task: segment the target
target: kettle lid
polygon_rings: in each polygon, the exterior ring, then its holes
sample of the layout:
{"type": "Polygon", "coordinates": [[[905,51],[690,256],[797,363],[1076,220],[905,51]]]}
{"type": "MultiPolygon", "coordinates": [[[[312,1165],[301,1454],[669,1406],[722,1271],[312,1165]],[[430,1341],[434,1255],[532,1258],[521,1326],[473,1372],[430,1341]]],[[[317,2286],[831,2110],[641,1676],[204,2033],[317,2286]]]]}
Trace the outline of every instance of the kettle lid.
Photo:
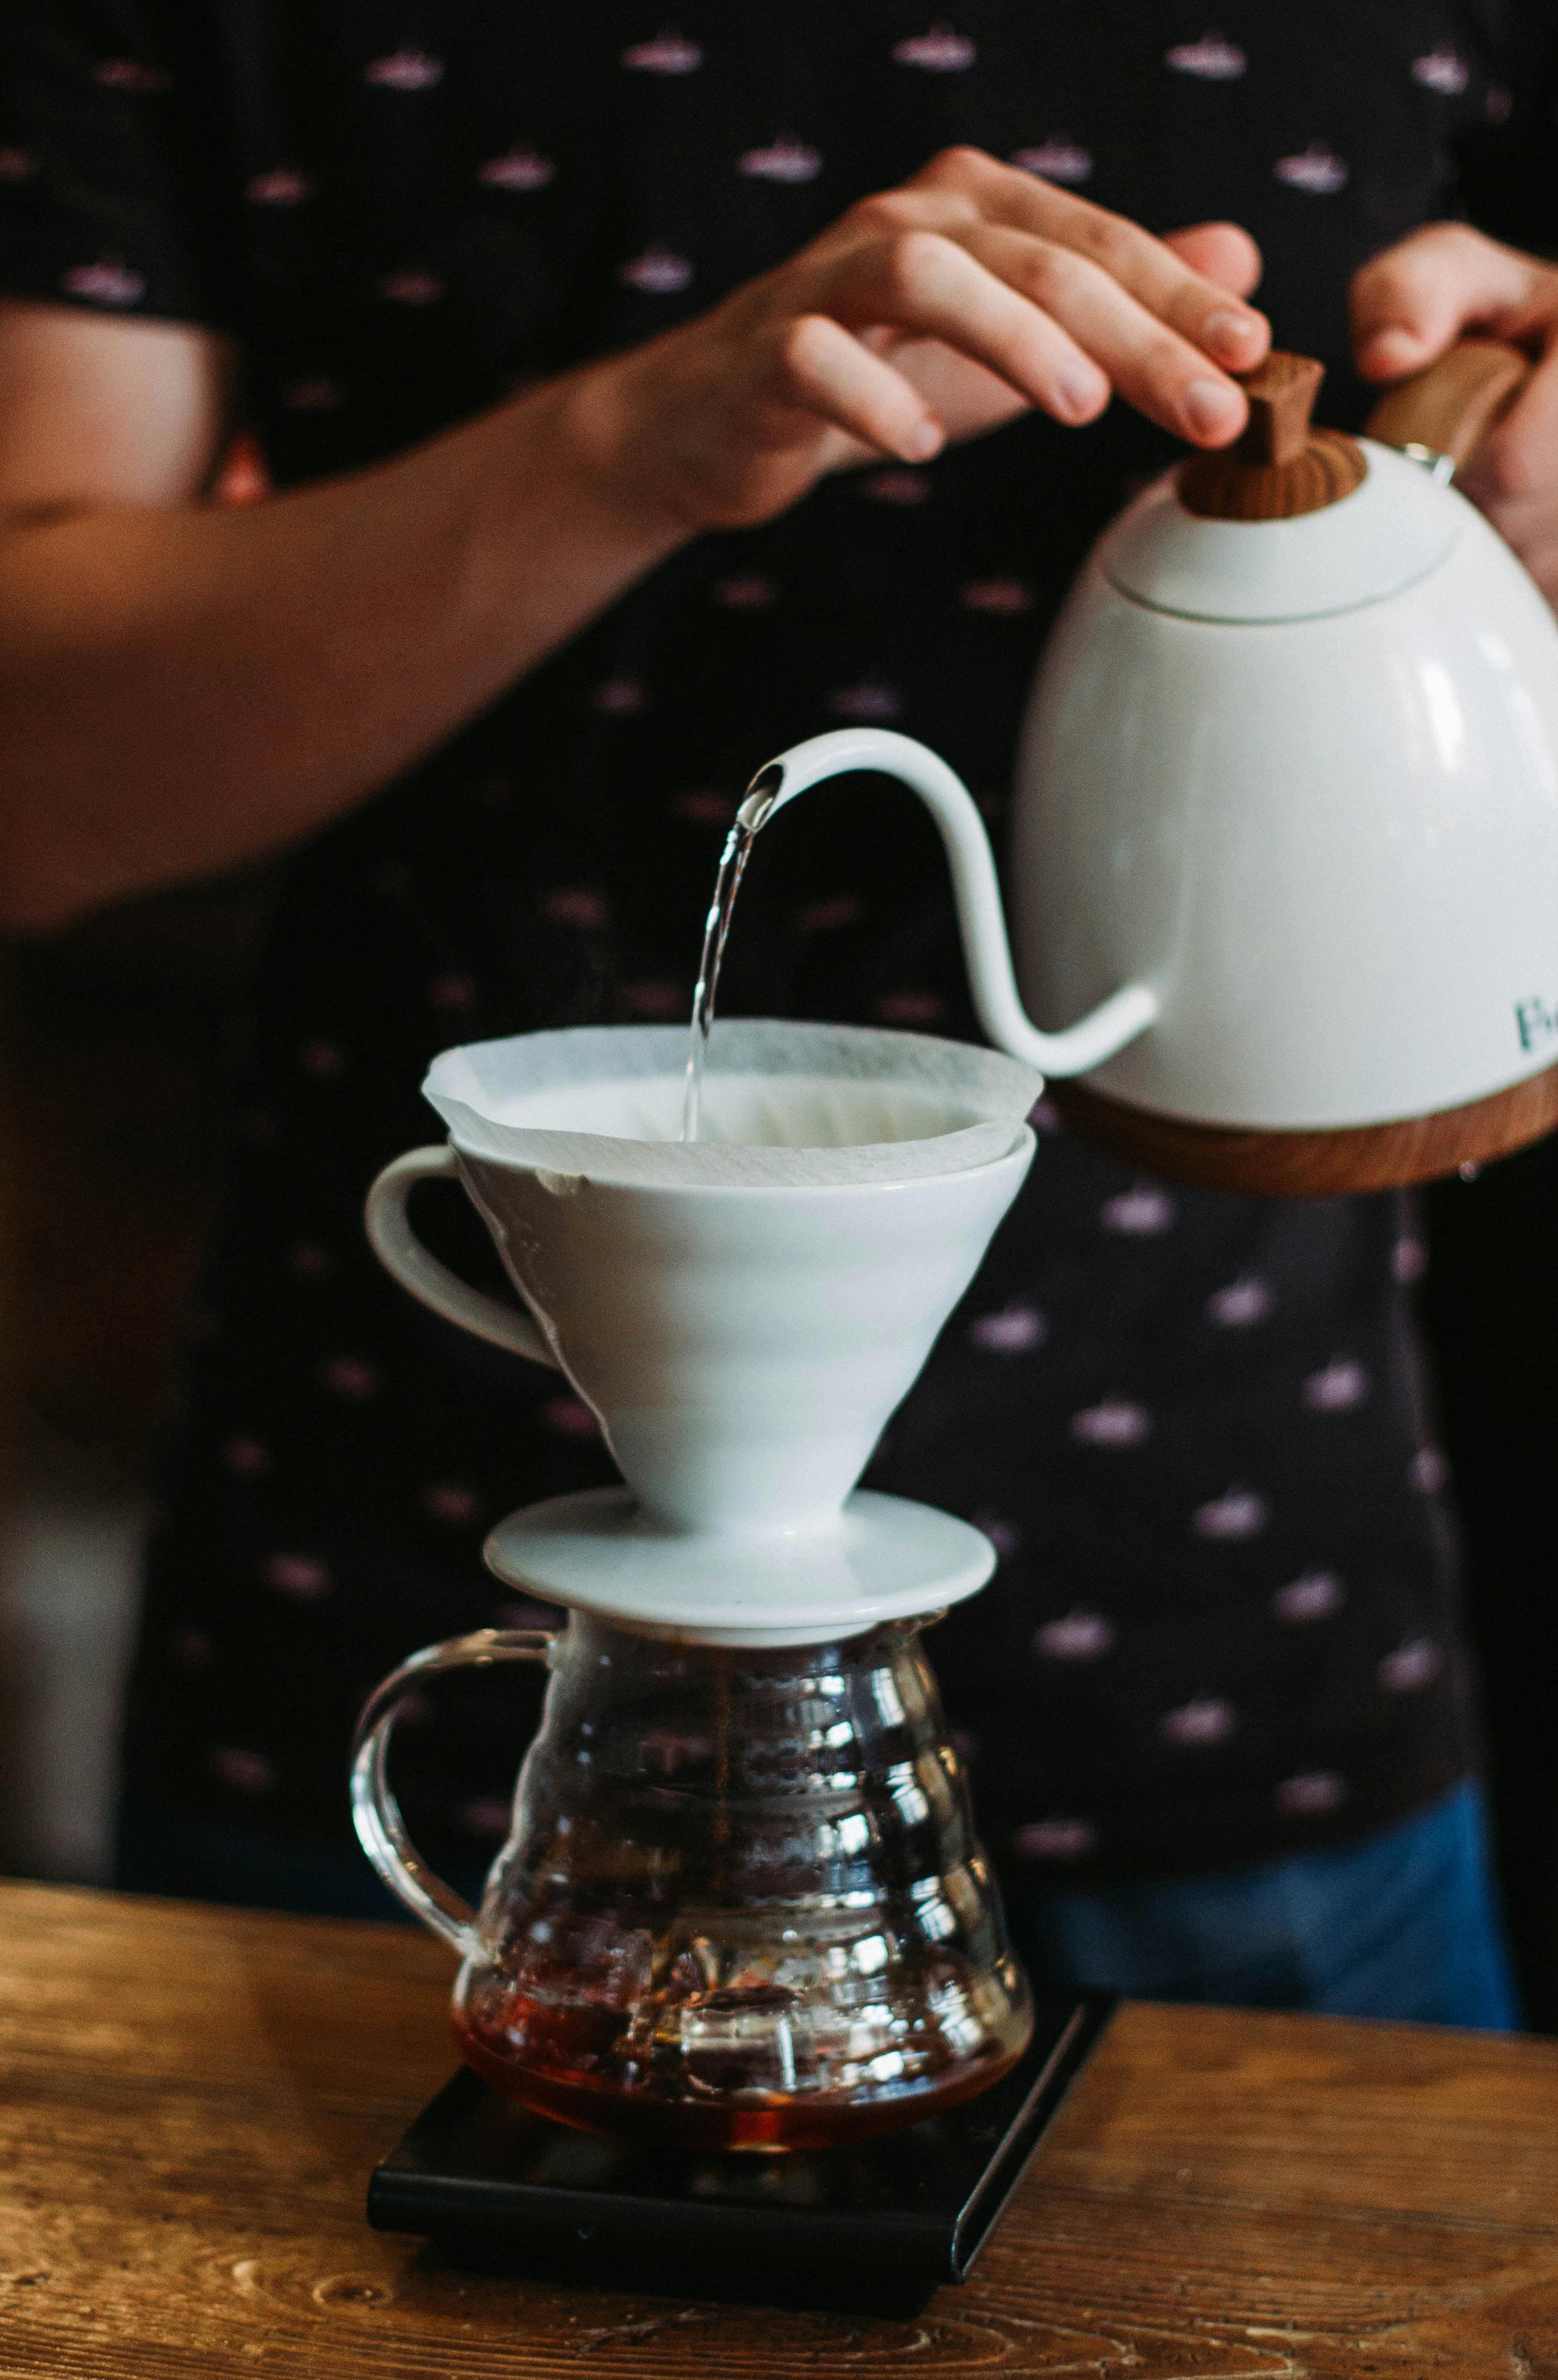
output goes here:
{"type": "Polygon", "coordinates": [[[1381,601],[1425,577],[1446,558],[1461,534],[1464,499],[1433,480],[1418,462],[1369,439],[1357,442],[1366,472],[1350,492],[1293,517],[1210,518],[1183,503],[1175,471],[1150,486],[1105,533],[1096,551],[1097,562],[1119,593],[1151,609],[1189,619],[1233,624],[1272,624],[1333,615],[1381,601]]]}

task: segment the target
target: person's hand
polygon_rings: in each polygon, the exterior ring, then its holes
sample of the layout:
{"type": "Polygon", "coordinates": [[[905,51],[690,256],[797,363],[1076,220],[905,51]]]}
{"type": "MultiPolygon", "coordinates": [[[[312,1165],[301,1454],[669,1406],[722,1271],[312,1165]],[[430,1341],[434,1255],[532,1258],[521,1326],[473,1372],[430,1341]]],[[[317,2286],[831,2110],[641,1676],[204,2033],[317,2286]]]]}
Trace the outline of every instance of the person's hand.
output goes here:
{"type": "Polygon", "coordinates": [[[1558,606],[1558,268],[1456,224],[1430,225],[1362,267],[1350,292],[1356,360],[1362,376],[1375,382],[1395,381],[1426,367],[1465,333],[1491,334],[1523,347],[1537,358],[1536,370],[1507,415],[1477,451],[1456,481],[1515,550],[1550,601],[1558,606]]]}
{"type": "Polygon", "coordinates": [[[577,376],[571,427],[600,474],[629,502],[657,507],[696,529],[763,522],[787,508],[823,474],[882,455],[917,464],[1034,406],[1069,425],[1092,421],[1115,392],[1157,423],[1200,447],[1226,445],[1246,425],[1247,402],[1230,373],[1253,369],[1270,345],[1266,319],[1245,302],[1261,270],[1254,241],[1232,225],[1201,225],[1161,240],[1121,217],[972,149],[945,152],[900,188],[866,199],[793,258],[683,327],[577,376]]]}

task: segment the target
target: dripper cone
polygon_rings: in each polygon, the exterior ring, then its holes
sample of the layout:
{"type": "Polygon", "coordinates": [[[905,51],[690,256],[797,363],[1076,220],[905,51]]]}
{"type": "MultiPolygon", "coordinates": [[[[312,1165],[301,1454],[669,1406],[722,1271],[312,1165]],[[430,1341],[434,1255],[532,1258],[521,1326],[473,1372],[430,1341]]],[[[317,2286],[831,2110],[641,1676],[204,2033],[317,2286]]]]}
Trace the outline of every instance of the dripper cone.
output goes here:
{"type": "Polygon", "coordinates": [[[714,1026],[704,1087],[705,1139],[679,1140],[685,1032],[664,1027],[586,1028],[471,1046],[436,1060],[423,1089],[448,1123],[459,1171],[556,1363],[595,1413],[628,1488],[533,1508],[496,1531],[488,1556],[504,1573],[572,1604],[698,1633],[740,1603],[745,1641],[787,1641],[829,1626],[858,1626],[973,1591],[991,1567],[987,1544],[961,1523],[893,1499],[848,1496],[889,1415],[911,1385],[1025,1175],[1035,1144],[1025,1119],[1041,1087],[1031,1070],[994,1052],[913,1035],[736,1020],[714,1026]]]}

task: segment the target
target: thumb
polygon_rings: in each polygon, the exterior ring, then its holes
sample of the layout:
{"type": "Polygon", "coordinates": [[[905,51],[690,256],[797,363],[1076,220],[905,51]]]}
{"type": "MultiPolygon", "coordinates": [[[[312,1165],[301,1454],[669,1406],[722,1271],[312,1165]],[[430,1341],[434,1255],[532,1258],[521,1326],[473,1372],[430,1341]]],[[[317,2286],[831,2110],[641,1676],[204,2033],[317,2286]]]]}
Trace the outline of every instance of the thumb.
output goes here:
{"type": "Polygon", "coordinates": [[[1247,298],[1259,285],[1264,265],[1259,247],[1249,234],[1233,223],[1219,222],[1197,225],[1164,235],[1163,242],[1189,269],[1235,296],[1247,298]]]}
{"type": "Polygon", "coordinates": [[[1529,308],[1538,271],[1534,261],[1464,225],[1442,224],[1427,226],[1366,263],[1355,276],[1348,298],[1355,358],[1364,379],[1392,381],[1425,367],[1445,350],[1465,329],[1477,328],[1518,337],[1529,331],[1529,308]]]}

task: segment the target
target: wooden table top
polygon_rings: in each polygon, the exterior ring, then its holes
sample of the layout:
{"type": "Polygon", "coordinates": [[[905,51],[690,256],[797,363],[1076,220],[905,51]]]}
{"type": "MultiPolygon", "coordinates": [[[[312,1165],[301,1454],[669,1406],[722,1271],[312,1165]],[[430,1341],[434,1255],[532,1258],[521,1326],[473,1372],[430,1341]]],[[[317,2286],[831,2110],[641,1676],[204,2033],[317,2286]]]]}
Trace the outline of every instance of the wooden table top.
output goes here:
{"type": "Polygon", "coordinates": [[[1396,2374],[1558,2380],[1558,2044],[1299,2018],[1135,2005],[1125,2008],[1048,2137],[970,2280],[907,2322],[798,2314],[572,2291],[452,2271],[419,2241],[371,2233],[361,2216],[368,2172],[450,2068],[447,1954],[421,1934],[7,1884],[0,1887],[0,2373],[70,2380],[814,2380],[831,2369],[856,2380],[1018,2380],[1128,2373],[1133,2380],[1371,2380],[1396,2374]]]}

